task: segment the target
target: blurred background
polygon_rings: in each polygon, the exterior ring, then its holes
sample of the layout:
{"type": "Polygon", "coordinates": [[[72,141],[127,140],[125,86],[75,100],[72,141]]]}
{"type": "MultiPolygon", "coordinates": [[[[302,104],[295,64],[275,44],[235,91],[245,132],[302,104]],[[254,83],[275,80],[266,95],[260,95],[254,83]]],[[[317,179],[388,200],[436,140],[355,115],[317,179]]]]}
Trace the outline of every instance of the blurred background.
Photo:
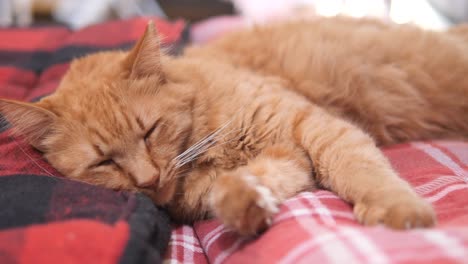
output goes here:
{"type": "Polygon", "coordinates": [[[295,0],[158,0],[11,0],[0,0],[0,27],[18,26],[22,27],[56,23],[64,24],[73,29],[77,29],[112,19],[123,19],[138,16],[155,16],[172,19],[184,19],[193,25],[192,38],[200,42],[213,37],[219,32],[244,26],[265,23],[274,20],[294,19],[318,16],[333,16],[341,14],[357,17],[369,16],[399,23],[413,23],[428,29],[442,30],[453,24],[465,22],[468,17],[468,0],[462,0],[295,0]]]}

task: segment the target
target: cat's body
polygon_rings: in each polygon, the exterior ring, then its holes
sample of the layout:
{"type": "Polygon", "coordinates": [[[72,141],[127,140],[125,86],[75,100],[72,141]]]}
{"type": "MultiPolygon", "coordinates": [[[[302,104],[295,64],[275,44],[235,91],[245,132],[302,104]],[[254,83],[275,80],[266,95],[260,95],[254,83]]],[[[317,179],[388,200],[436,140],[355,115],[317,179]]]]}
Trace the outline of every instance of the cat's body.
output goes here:
{"type": "Polygon", "coordinates": [[[465,39],[468,35],[468,27],[460,26],[447,33],[425,31],[413,26],[399,26],[373,20],[356,20],[343,17],[330,20],[322,19],[306,23],[301,22],[285,24],[239,32],[231,35],[205,47],[193,49],[192,53],[197,57],[202,52],[213,58],[223,58],[236,64],[267,75],[281,76],[289,82],[284,87],[299,92],[313,102],[329,111],[354,122],[374,137],[379,145],[386,145],[411,140],[421,140],[433,138],[466,138],[468,129],[468,116],[460,113],[468,113],[468,77],[466,73],[468,66],[468,43],[465,39]]]}
{"type": "Polygon", "coordinates": [[[235,33],[205,47],[191,48],[184,57],[172,58],[160,54],[157,37],[151,25],[131,53],[114,52],[101,53],[75,61],[56,93],[33,106],[10,101],[0,101],[0,110],[33,145],[44,152],[47,160],[60,171],[69,177],[116,189],[140,190],[152,197],[156,204],[166,206],[176,220],[189,221],[215,215],[242,234],[253,234],[266,227],[280,202],[303,190],[309,190],[317,186],[328,188],[355,205],[354,210],[358,219],[365,224],[383,223],[398,228],[433,225],[435,221],[431,208],[415,194],[407,183],[400,179],[377,148],[371,136],[380,144],[432,138],[468,138],[468,79],[464,73],[468,70],[468,54],[462,29],[456,29],[451,33],[432,33],[409,27],[399,27],[374,21],[335,18],[281,25],[235,33]]]}

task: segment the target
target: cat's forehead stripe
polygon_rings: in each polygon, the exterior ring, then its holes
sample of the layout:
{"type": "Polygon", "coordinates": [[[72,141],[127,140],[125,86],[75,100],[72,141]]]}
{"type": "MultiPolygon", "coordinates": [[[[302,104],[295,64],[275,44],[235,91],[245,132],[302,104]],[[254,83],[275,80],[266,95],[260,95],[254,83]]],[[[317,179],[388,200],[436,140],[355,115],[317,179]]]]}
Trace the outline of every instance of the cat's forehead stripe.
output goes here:
{"type": "Polygon", "coordinates": [[[96,153],[100,156],[104,156],[104,153],[98,145],[94,144],[92,146],[96,153]]]}
{"type": "Polygon", "coordinates": [[[116,103],[120,101],[119,97],[115,94],[113,92],[109,92],[108,94],[114,101],[114,103],[116,103]]]}
{"type": "MultiPolygon", "coordinates": [[[[125,122],[126,128],[129,129],[133,129],[132,123],[131,122],[126,112],[122,109],[121,108],[120,114],[123,118],[123,119],[125,122]]],[[[125,131],[125,128],[124,129],[125,131]]]]}
{"type": "Polygon", "coordinates": [[[99,140],[100,140],[105,144],[109,144],[109,141],[101,134],[99,130],[91,126],[88,127],[90,133],[95,134],[93,135],[99,138],[99,140]]]}
{"type": "Polygon", "coordinates": [[[136,121],[141,130],[145,130],[145,127],[140,117],[138,115],[136,118],[136,121]]]}

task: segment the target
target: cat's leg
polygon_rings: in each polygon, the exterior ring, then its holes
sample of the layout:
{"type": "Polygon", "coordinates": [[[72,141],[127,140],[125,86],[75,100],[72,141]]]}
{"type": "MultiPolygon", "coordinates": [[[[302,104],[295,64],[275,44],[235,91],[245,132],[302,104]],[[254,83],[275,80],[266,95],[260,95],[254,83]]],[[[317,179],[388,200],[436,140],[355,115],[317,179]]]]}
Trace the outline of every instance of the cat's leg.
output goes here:
{"type": "Polygon", "coordinates": [[[307,154],[299,148],[276,145],[266,149],[258,156],[246,165],[231,171],[224,171],[218,174],[211,191],[209,199],[211,210],[225,225],[234,229],[242,235],[253,235],[265,229],[271,222],[272,217],[278,210],[278,205],[285,199],[294,195],[302,190],[311,189],[313,185],[311,164],[307,154]]]}
{"type": "Polygon", "coordinates": [[[328,114],[318,107],[301,113],[297,117],[295,127],[295,138],[308,152],[312,160],[316,172],[317,182],[336,193],[345,200],[354,204],[354,212],[359,221],[364,224],[371,225],[381,223],[394,228],[426,227],[434,225],[435,217],[431,206],[416,194],[408,183],[401,179],[393,169],[386,158],[376,146],[372,138],[357,127],[343,120],[328,114]]]}

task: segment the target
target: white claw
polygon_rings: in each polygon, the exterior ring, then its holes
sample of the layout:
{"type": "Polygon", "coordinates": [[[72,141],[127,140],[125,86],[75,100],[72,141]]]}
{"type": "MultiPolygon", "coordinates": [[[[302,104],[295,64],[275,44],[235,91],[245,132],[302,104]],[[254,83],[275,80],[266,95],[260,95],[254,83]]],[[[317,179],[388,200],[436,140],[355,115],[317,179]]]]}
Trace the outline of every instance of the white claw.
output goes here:
{"type": "Polygon", "coordinates": [[[259,198],[256,202],[257,205],[271,213],[275,213],[279,212],[279,210],[278,206],[279,202],[277,198],[272,194],[271,190],[266,187],[259,184],[257,179],[255,176],[251,175],[244,175],[244,179],[249,186],[253,187],[256,192],[258,193],[259,197],[259,198]]]}

